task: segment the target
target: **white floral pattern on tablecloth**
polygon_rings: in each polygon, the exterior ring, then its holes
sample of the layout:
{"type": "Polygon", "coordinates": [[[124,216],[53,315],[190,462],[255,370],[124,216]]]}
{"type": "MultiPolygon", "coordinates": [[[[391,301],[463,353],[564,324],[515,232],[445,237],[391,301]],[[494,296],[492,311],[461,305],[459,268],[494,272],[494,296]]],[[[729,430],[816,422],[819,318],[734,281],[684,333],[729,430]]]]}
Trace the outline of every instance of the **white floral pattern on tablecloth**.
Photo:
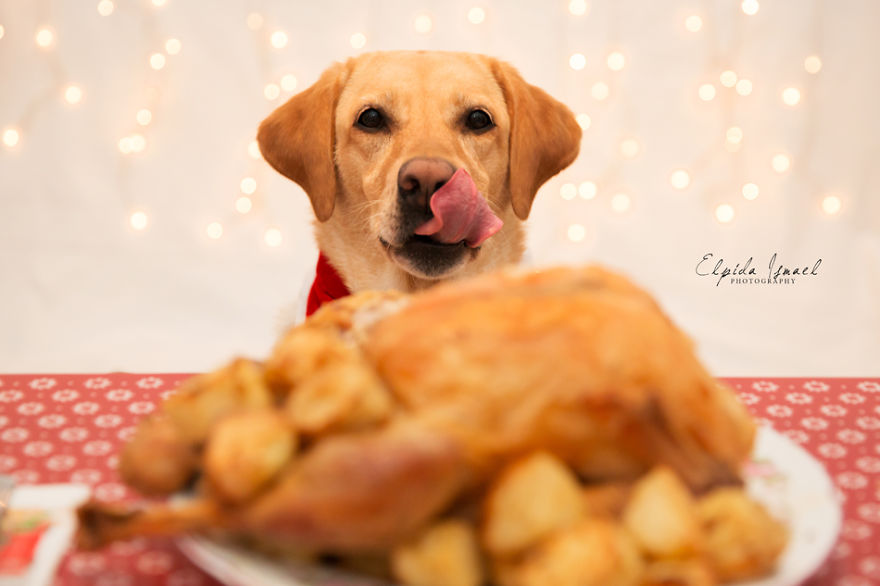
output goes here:
{"type": "MultiPolygon", "coordinates": [[[[115,469],[119,444],[130,437],[138,420],[154,411],[159,401],[168,397],[187,374],[111,374],[77,375],[0,375],[0,472],[13,475],[20,483],[72,482],[90,484],[96,497],[111,500],[133,499],[137,496],[120,482],[115,469]]],[[[820,379],[738,378],[724,380],[736,391],[759,422],[771,426],[808,450],[824,464],[842,496],[845,517],[840,538],[827,562],[805,586],[866,586],[880,582],[880,379],[820,379]]],[[[70,552],[58,571],[55,586],[210,586],[218,583],[196,567],[170,541],[141,539],[112,545],[101,552],[70,552]]]]}

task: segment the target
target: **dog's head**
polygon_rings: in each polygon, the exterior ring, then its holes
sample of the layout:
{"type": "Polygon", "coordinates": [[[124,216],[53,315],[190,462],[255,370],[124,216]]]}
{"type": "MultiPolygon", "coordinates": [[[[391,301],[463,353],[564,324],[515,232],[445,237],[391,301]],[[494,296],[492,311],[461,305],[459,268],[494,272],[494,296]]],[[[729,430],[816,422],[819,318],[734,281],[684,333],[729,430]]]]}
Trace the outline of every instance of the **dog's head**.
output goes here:
{"type": "Polygon", "coordinates": [[[481,251],[503,236],[489,237],[517,229],[518,222],[527,218],[538,187],[572,162],[578,153],[581,131],[569,109],[540,89],[527,83],[510,65],[482,55],[432,52],[382,52],[363,55],[328,69],[316,83],[275,110],[260,126],[258,140],[263,156],[276,170],[301,185],[308,195],[319,223],[342,222],[359,240],[359,246],[374,247],[391,258],[403,271],[422,280],[448,277],[469,264],[478,264],[481,251]]]}

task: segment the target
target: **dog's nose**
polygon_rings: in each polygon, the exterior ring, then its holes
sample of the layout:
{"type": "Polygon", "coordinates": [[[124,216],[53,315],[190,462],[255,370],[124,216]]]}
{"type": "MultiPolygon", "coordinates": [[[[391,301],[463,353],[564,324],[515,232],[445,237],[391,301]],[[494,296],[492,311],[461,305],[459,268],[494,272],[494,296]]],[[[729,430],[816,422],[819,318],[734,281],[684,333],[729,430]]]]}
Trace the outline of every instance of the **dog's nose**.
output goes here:
{"type": "Polygon", "coordinates": [[[398,175],[398,193],[401,205],[408,209],[413,209],[417,211],[425,211],[429,209],[429,203],[431,195],[445,184],[452,177],[456,170],[454,166],[446,160],[438,158],[417,157],[405,162],[400,168],[398,175]]]}

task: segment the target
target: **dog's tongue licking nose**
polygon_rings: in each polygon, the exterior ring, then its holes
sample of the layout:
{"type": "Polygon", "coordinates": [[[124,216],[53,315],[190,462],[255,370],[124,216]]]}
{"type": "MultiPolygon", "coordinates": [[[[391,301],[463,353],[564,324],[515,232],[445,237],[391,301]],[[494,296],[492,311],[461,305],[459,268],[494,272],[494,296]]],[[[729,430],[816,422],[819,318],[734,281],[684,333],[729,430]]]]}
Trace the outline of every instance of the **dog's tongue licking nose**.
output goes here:
{"type": "Polygon", "coordinates": [[[477,188],[471,177],[464,169],[460,167],[444,185],[431,196],[430,205],[434,217],[414,230],[415,234],[431,237],[443,243],[454,243],[465,241],[468,246],[473,248],[477,247],[501,229],[503,222],[491,211],[486,200],[479,195],[477,188]]]}

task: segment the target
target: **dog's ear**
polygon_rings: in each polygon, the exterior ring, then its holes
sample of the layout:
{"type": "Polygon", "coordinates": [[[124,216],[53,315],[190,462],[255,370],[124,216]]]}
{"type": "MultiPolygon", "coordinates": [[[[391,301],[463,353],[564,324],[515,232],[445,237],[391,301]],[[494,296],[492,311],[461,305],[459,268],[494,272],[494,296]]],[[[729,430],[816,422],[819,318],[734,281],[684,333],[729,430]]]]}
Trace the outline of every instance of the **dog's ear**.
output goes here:
{"type": "Polygon", "coordinates": [[[541,185],[573,162],[578,154],[582,132],[572,112],[564,105],[539,88],[527,83],[513,67],[506,63],[491,60],[492,72],[505,95],[510,121],[509,182],[514,212],[521,219],[527,219],[534,198],[541,185]]]}
{"type": "Polygon", "coordinates": [[[291,98],[262,122],[259,128],[257,138],[262,156],[272,167],[301,186],[308,194],[317,219],[323,222],[330,218],[334,210],[337,184],[334,156],[334,144],[335,140],[334,117],[337,100],[347,77],[345,65],[337,63],[322,74],[312,86],[291,98]]]}

